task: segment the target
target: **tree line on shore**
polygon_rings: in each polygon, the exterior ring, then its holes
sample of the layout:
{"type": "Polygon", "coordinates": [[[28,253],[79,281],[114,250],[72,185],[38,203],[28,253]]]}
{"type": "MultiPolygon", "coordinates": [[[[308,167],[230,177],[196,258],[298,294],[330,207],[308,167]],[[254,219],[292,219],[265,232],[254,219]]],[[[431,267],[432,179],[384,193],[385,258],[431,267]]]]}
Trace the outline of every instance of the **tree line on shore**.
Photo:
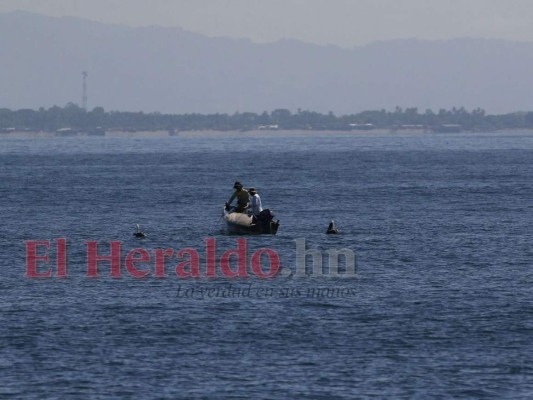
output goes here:
{"type": "Polygon", "coordinates": [[[273,111],[260,113],[246,112],[237,112],[233,114],[201,114],[197,113],[185,114],[172,114],[112,111],[107,112],[101,107],[95,107],[90,112],[71,102],[64,107],[54,106],[50,108],[12,110],[0,107],[0,131],[48,131],[103,132],[112,130],[135,131],[152,131],[165,130],[172,132],[202,130],[216,130],[220,131],[239,130],[243,131],[260,129],[275,130],[327,130],[418,129],[430,131],[489,131],[507,129],[533,129],[533,112],[519,112],[497,115],[488,115],[480,108],[470,111],[462,107],[449,110],[442,109],[437,112],[428,109],[424,113],[415,108],[397,108],[393,110],[366,111],[355,114],[337,116],[332,112],[325,114],[299,109],[296,113],[286,109],[277,109],[273,111]]]}

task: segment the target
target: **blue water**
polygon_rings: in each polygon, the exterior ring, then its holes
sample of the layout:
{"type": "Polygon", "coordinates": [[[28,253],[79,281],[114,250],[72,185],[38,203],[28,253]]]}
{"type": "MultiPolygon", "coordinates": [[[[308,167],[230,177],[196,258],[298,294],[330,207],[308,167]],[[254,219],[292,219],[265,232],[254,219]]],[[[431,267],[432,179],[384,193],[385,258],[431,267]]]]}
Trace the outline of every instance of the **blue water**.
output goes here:
{"type": "Polygon", "coordinates": [[[533,134],[423,135],[322,135],[308,136],[196,138],[0,138],[0,270],[0,398],[33,399],[176,398],[331,399],[376,398],[399,399],[533,399],[533,297],[532,248],[533,202],[533,134]],[[278,252],[283,267],[295,269],[295,239],[305,239],[309,250],[349,249],[357,255],[357,277],[278,277],[271,279],[178,279],[173,271],[178,259],[168,262],[167,278],[155,278],[153,265],[144,265],[153,275],[144,279],[131,278],[122,265],[122,279],[109,278],[109,264],[100,264],[101,278],[86,278],[86,241],[97,240],[106,254],[108,241],[122,240],[124,256],[131,249],[197,248],[203,264],[206,238],[217,239],[217,255],[236,246],[237,239],[221,232],[220,210],[235,180],[257,187],[264,203],[282,221],[278,235],[249,238],[249,254],[265,246],[278,252]],[[68,279],[27,279],[25,240],[51,240],[52,267],[56,238],[68,239],[68,279]],[[185,297],[185,290],[229,288],[251,289],[250,296],[185,297]],[[310,289],[343,289],[343,295],[308,296],[310,289]],[[150,235],[145,240],[134,239],[132,235],[136,222],[150,235]],[[333,218],[343,234],[329,237],[324,233],[333,218]]]}

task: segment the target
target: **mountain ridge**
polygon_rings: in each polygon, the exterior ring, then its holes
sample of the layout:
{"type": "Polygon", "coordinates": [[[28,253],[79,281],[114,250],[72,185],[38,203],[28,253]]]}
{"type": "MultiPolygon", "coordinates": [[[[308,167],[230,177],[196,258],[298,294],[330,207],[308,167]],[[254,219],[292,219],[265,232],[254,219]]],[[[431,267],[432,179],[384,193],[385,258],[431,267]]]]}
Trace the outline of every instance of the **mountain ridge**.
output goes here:
{"type": "Polygon", "coordinates": [[[533,68],[533,43],[494,39],[469,38],[431,41],[416,39],[400,39],[376,42],[350,49],[306,43],[295,39],[283,39],[270,43],[255,43],[249,40],[206,36],[176,27],[110,25],[75,17],[53,17],[19,11],[0,15],[0,52],[3,56],[3,65],[0,77],[0,108],[34,108],[81,102],[81,71],[89,71],[88,88],[89,108],[99,106],[113,110],[177,113],[254,112],[284,108],[293,110],[306,109],[320,112],[351,113],[372,109],[392,109],[397,106],[435,109],[456,107],[481,108],[498,113],[533,109],[533,79],[528,74],[533,68]]]}

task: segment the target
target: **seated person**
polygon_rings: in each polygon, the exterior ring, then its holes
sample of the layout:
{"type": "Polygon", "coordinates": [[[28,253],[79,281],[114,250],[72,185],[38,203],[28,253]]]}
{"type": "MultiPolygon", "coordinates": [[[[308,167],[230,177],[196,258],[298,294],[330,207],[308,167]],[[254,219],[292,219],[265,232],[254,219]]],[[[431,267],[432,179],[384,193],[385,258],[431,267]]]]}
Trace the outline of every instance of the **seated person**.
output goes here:
{"type": "Polygon", "coordinates": [[[249,193],[243,187],[241,183],[237,181],[234,185],[235,192],[233,194],[226,204],[226,209],[228,210],[233,200],[237,198],[237,205],[233,211],[243,213],[248,208],[249,202],[249,193]]]}
{"type": "Polygon", "coordinates": [[[248,189],[248,190],[250,197],[250,209],[253,216],[256,217],[260,214],[263,209],[262,206],[261,199],[257,192],[255,188],[252,187],[248,189]]]}

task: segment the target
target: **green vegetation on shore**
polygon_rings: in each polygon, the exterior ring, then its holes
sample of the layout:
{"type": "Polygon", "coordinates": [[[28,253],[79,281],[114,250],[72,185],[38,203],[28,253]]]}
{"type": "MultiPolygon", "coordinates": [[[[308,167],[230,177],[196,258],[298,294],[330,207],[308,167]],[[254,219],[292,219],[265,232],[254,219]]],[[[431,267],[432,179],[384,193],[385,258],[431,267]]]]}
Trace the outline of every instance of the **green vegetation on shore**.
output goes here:
{"type": "Polygon", "coordinates": [[[337,116],[332,112],[325,114],[311,111],[299,110],[295,113],[285,109],[277,109],[271,112],[256,113],[248,112],[230,114],[182,114],[178,115],[156,113],[105,111],[101,106],[88,111],[70,102],[64,107],[55,106],[48,109],[33,110],[29,109],[13,110],[0,108],[0,132],[21,131],[42,131],[53,132],[64,130],[83,132],[104,132],[109,130],[142,131],[167,130],[171,132],[199,130],[211,130],[224,131],[265,129],[270,130],[364,130],[383,129],[400,130],[405,129],[441,132],[478,131],[488,131],[508,129],[533,129],[533,112],[519,112],[500,115],[487,115],[483,109],[468,111],[463,108],[448,110],[441,109],[437,113],[430,110],[421,113],[417,108],[397,108],[393,111],[367,111],[356,114],[337,116]]]}

